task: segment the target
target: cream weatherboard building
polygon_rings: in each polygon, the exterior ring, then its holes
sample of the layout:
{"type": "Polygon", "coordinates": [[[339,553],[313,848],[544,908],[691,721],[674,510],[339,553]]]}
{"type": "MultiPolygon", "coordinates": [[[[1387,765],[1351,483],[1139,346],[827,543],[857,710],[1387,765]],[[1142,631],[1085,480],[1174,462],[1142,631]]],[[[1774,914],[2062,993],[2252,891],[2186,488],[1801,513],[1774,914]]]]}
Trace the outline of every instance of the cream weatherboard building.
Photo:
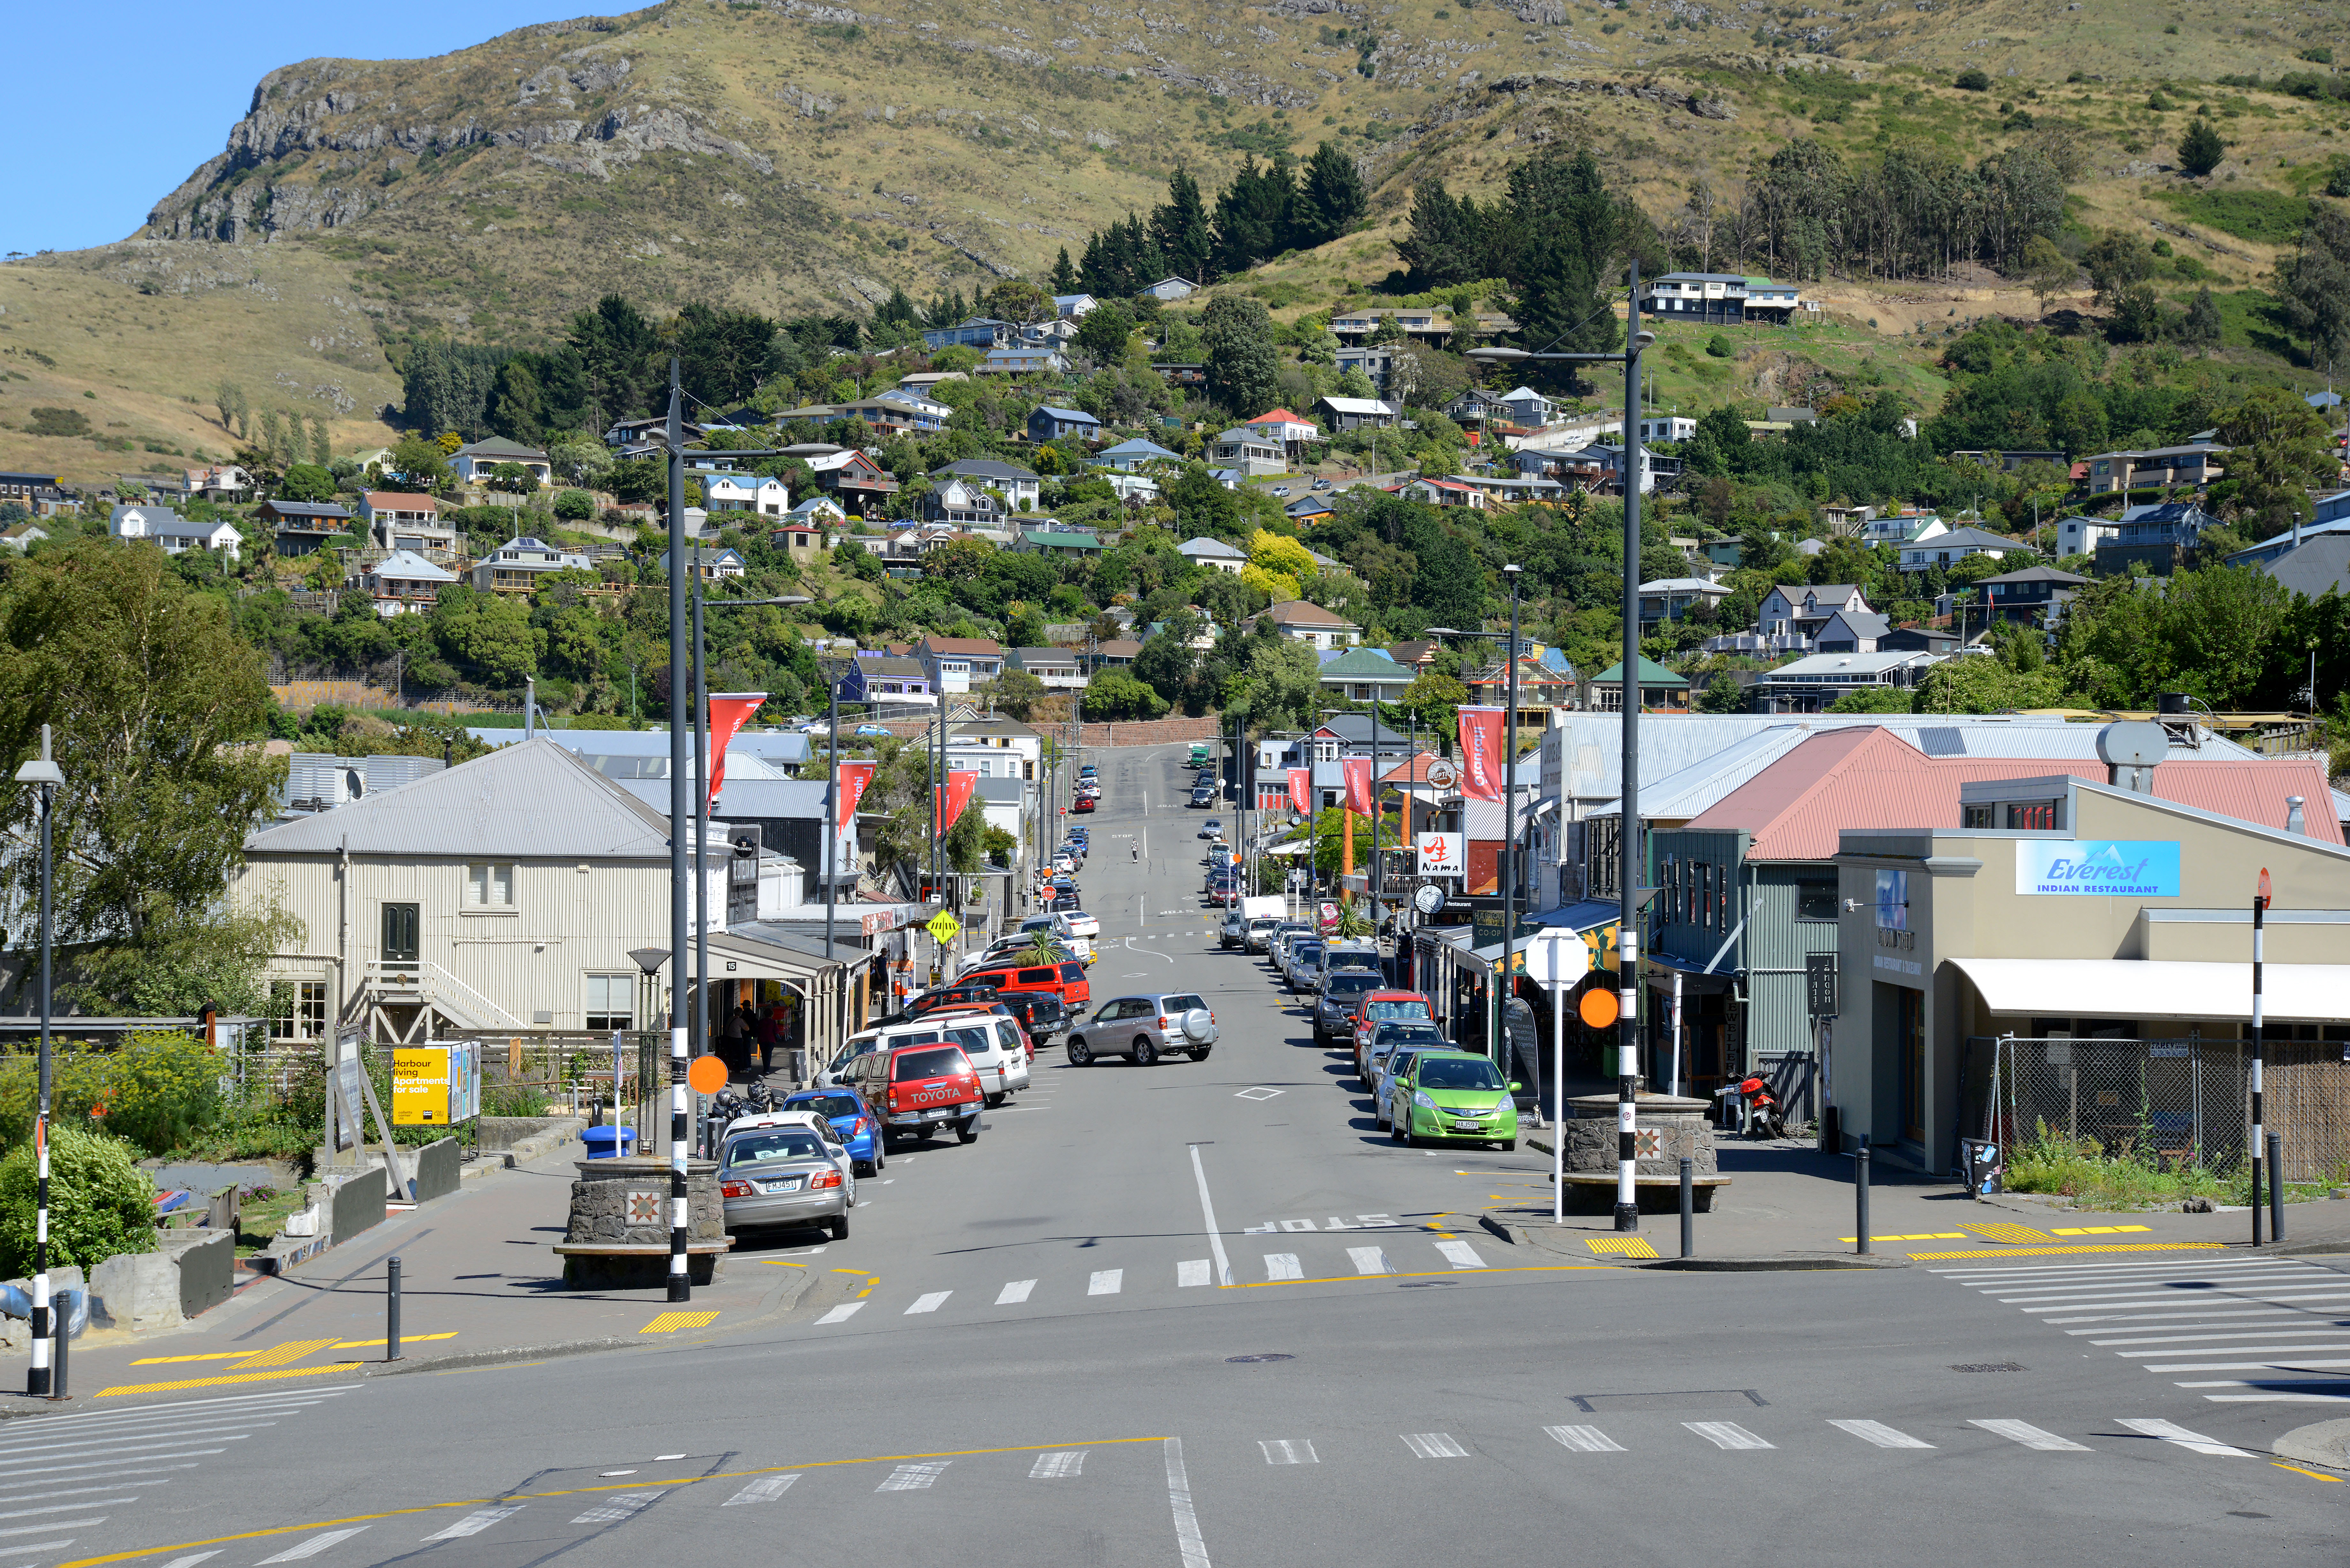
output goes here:
{"type": "MultiPolygon", "coordinates": [[[[669,819],[552,740],[520,742],[389,793],[268,827],[250,836],[229,893],[241,909],[281,903],[304,927],[296,944],[269,960],[269,979],[291,992],[293,1039],[320,1039],[336,1022],[383,1042],[476,1033],[602,1032],[660,1027],[671,968],[649,983],[630,950],[669,948],[669,819]]],[[[849,967],[814,953],[729,936],[712,945],[713,1018],[734,1000],[733,983],[768,982],[808,1008],[808,1045],[828,1046],[849,1003],[840,992],[849,967]]],[[[710,888],[713,932],[722,932],[731,857],[713,823],[710,888]]]]}

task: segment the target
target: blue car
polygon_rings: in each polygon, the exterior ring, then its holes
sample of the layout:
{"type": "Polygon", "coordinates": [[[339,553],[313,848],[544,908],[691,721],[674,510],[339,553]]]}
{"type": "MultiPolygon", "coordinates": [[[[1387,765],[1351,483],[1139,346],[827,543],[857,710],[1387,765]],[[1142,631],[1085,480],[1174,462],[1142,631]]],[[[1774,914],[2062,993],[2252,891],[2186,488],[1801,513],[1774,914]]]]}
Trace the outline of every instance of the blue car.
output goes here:
{"type": "Polygon", "coordinates": [[[887,1165],[879,1118],[858,1092],[843,1087],[805,1090],[789,1095],[781,1103],[778,1109],[807,1109],[825,1116],[840,1137],[851,1158],[854,1174],[862,1178],[875,1175],[887,1165]]]}

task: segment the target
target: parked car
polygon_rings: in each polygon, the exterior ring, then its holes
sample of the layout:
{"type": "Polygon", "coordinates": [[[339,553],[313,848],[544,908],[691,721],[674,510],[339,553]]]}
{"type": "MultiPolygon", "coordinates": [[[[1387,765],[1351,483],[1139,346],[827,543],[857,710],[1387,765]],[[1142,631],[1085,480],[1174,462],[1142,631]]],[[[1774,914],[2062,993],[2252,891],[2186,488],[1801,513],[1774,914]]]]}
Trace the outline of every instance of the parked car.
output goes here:
{"type": "Polygon", "coordinates": [[[1286,988],[1293,992],[1305,989],[1312,978],[1317,976],[1323,944],[1318,938],[1308,937],[1292,942],[1288,949],[1284,972],[1286,988]]]}
{"type": "Polygon", "coordinates": [[[1332,936],[1325,940],[1316,980],[1341,970],[1368,971],[1378,975],[1381,971],[1381,958],[1377,942],[1369,939],[1332,936]]]}
{"type": "Polygon", "coordinates": [[[1090,964],[1096,961],[1100,925],[1098,918],[1080,910],[1062,910],[1054,915],[1055,935],[1085,962],[1090,964]]]}
{"type": "Polygon", "coordinates": [[[1203,901],[1211,903],[1229,900],[1237,894],[1241,880],[1237,868],[1228,866],[1211,868],[1207,874],[1202,890],[1203,901]]]}
{"type": "Polygon", "coordinates": [[[1321,979],[1312,1013],[1315,1044],[1324,1046],[1344,1039],[1351,1044],[1351,1018],[1362,997],[1383,985],[1383,978],[1376,972],[1351,969],[1326,970],[1321,979]]]}
{"type": "Polygon", "coordinates": [[[1084,964],[1072,957],[1051,966],[1016,962],[998,962],[963,976],[963,981],[993,984],[1003,992],[1046,991],[1055,996],[1071,1013],[1089,1004],[1090,997],[1084,964]]]}
{"type": "Polygon", "coordinates": [[[852,1176],[873,1177],[887,1164],[879,1114],[854,1090],[843,1088],[802,1090],[785,1096],[779,1108],[806,1110],[826,1117],[852,1160],[852,1176]]]}
{"type": "Polygon", "coordinates": [[[1120,1055],[1146,1067],[1168,1054],[1187,1054],[1195,1061],[1205,1060],[1220,1035],[1213,1013],[1198,994],[1180,992],[1147,994],[1113,999],[1072,1030],[1067,1045],[1068,1061],[1075,1065],[1088,1065],[1101,1056],[1120,1055]]]}
{"type": "Polygon", "coordinates": [[[932,1042],[877,1050],[852,1063],[850,1085],[884,1116],[884,1136],[903,1141],[930,1138],[951,1127],[963,1144],[975,1141],[980,1132],[983,1096],[973,1065],[960,1046],[932,1042]]]}
{"type": "Polygon", "coordinates": [[[1043,992],[1016,992],[1002,994],[1001,1002],[1021,1025],[1030,1042],[1029,1054],[1033,1057],[1035,1048],[1046,1043],[1066,1027],[1067,1012],[1057,997],[1043,992]]]}
{"type": "Polygon", "coordinates": [[[1081,794],[1076,800],[1071,808],[1074,813],[1082,814],[1089,814],[1095,812],[1097,805],[1095,797],[1081,794]]]}
{"type": "Polygon", "coordinates": [[[1404,1048],[1433,1050],[1451,1048],[1451,1044],[1434,1023],[1402,1021],[1375,1024],[1357,1072],[1357,1082],[1365,1091],[1375,1091],[1390,1053],[1404,1048]]]}
{"type": "Polygon", "coordinates": [[[944,1009],[962,1009],[994,1002],[998,990],[991,985],[972,983],[960,979],[955,983],[917,994],[907,1002],[904,1011],[909,1020],[944,1009]]]}
{"type": "Polygon", "coordinates": [[[1226,950],[1244,946],[1249,935],[1250,922],[1236,911],[1226,915],[1221,924],[1219,934],[1219,947],[1226,950]]]}
{"type": "Polygon", "coordinates": [[[1414,1147],[1427,1141],[1471,1141],[1497,1144],[1504,1152],[1514,1149],[1518,1132],[1517,1113],[1512,1093],[1521,1085],[1504,1081],[1494,1063],[1483,1056],[1458,1051],[1411,1052],[1409,1063],[1396,1075],[1389,1095],[1391,1137],[1414,1147]]]}
{"type": "Polygon", "coordinates": [[[1373,1083],[1374,1119],[1376,1128],[1386,1129],[1390,1126],[1396,1084],[1399,1076],[1408,1071],[1410,1061],[1423,1051],[1421,1047],[1399,1044],[1388,1053],[1382,1065],[1382,1070],[1373,1083]]]}
{"type": "Polygon", "coordinates": [[[1429,997],[1419,992],[1383,988],[1371,990],[1359,1000],[1351,1021],[1357,1076],[1362,1074],[1364,1057],[1373,1028],[1381,1022],[1409,1020],[1432,1021],[1434,1015],[1429,997]]]}
{"type": "Polygon", "coordinates": [[[1221,836],[1223,826],[1220,818],[1211,817],[1204,820],[1196,836],[1201,839],[1208,839],[1221,836]]]}
{"type": "Polygon", "coordinates": [[[1243,929],[1243,947],[1247,952],[1259,953],[1266,950],[1268,941],[1280,920],[1278,916],[1258,916],[1247,919],[1243,929]]]}
{"type": "Polygon", "coordinates": [[[854,1203],[854,1175],[843,1169],[844,1154],[826,1118],[810,1112],[795,1111],[738,1120],[723,1140],[717,1159],[723,1225],[729,1232],[822,1226],[834,1240],[845,1240],[849,1232],[849,1210],[854,1203]]]}
{"type": "Polygon", "coordinates": [[[946,1042],[962,1046],[979,1075],[986,1104],[992,1108],[1030,1084],[1024,1037],[1008,1012],[992,1004],[984,1009],[936,1014],[946,1042]]]}
{"type": "Polygon", "coordinates": [[[1286,960],[1288,947],[1294,940],[1312,933],[1314,928],[1309,922],[1284,920],[1276,924],[1267,941],[1265,949],[1269,961],[1277,972],[1282,971],[1286,960]]]}

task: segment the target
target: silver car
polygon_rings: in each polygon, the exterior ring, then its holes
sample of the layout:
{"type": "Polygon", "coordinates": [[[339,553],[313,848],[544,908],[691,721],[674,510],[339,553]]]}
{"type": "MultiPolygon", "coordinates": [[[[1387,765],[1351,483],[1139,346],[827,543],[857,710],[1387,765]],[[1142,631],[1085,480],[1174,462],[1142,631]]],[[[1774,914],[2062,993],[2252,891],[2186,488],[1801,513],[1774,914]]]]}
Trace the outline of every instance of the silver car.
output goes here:
{"type": "Polygon", "coordinates": [[[1402,1045],[1389,1052],[1375,1081],[1374,1095],[1374,1125],[1382,1131],[1389,1127],[1391,1116],[1393,1094],[1398,1076],[1409,1064],[1414,1056],[1428,1048],[1402,1045]]]}
{"type": "Polygon", "coordinates": [[[724,1226],[730,1231],[822,1226],[835,1241],[847,1238],[856,1187],[853,1171],[844,1170],[841,1147],[814,1124],[760,1127],[729,1133],[721,1148],[719,1175],[724,1226]]]}
{"type": "Polygon", "coordinates": [[[1423,1021],[1389,1021],[1376,1025],[1365,1052],[1365,1069],[1358,1082],[1364,1090],[1375,1093],[1388,1056],[1398,1048],[1442,1050],[1453,1048],[1438,1025],[1423,1021]]]}
{"type": "Polygon", "coordinates": [[[1323,944],[1319,939],[1310,938],[1293,942],[1288,950],[1284,966],[1284,975],[1288,989],[1295,992],[1313,982],[1318,974],[1320,959],[1323,944]]]}
{"type": "Polygon", "coordinates": [[[1113,999],[1071,1028],[1066,1046],[1068,1061],[1074,1065],[1088,1065],[1100,1056],[1121,1055],[1148,1067],[1167,1054],[1188,1054],[1195,1061],[1205,1061],[1220,1034],[1213,1013],[1197,993],[1150,993],[1113,999]]]}

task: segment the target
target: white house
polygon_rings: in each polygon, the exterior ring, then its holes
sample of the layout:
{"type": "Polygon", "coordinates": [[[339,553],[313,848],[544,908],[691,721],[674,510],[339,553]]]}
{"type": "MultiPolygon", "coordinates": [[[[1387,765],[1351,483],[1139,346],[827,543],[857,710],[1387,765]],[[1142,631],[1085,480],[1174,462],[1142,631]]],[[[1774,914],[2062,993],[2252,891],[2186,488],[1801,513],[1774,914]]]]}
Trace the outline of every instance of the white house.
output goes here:
{"type": "Polygon", "coordinates": [[[1654,580],[1638,585],[1640,619],[1643,623],[1683,619],[1700,605],[1715,606],[1729,596],[1731,590],[1704,577],[1686,577],[1654,580]]]}
{"type": "Polygon", "coordinates": [[[1334,612],[1304,599],[1281,602],[1243,623],[1243,630],[1253,628],[1260,620],[1269,622],[1280,635],[1319,650],[1344,649],[1358,643],[1361,628],[1334,612]]]}
{"type": "Polygon", "coordinates": [[[774,516],[783,516],[791,510],[788,488],[780,478],[726,473],[710,476],[702,482],[706,507],[712,511],[749,511],[774,516]]]}
{"type": "Polygon", "coordinates": [[[1937,534],[1905,545],[1900,552],[1900,569],[1906,572],[1923,571],[1938,566],[1947,568],[1971,556],[1981,555],[1999,561],[2012,555],[2025,557],[2036,556],[2036,550],[2018,540],[1971,525],[1937,534]]]}
{"type": "Polygon", "coordinates": [[[1103,450],[1093,456],[1092,461],[1097,466],[1131,472],[1153,462],[1170,461],[1179,463],[1182,461],[1179,454],[1144,438],[1133,438],[1103,450]]]}
{"type": "Polygon", "coordinates": [[[524,468],[542,486],[552,483],[551,466],[547,452],[499,437],[493,437],[461,447],[450,459],[450,466],[461,482],[480,486],[490,483],[494,468],[511,463],[524,468]]]}
{"type": "Polygon", "coordinates": [[[361,587],[374,597],[376,612],[385,618],[432,611],[441,587],[459,582],[457,575],[410,550],[396,550],[361,572],[361,587]]]}
{"type": "Polygon", "coordinates": [[[186,520],[169,508],[140,504],[115,505],[109,517],[109,532],[124,540],[141,539],[155,543],[168,554],[176,555],[193,550],[223,553],[232,561],[238,559],[244,536],[234,525],[224,521],[206,523],[186,520]]]}
{"type": "Polygon", "coordinates": [[[478,590],[527,595],[535,590],[541,576],[563,570],[594,571],[589,556],[559,548],[525,535],[509,542],[473,566],[473,587],[478,590]]]}
{"type": "Polygon", "coordinates": [[[1523,385],[1502,396],[1498,400],[1507,410],[1514,421],[1522,425],[1538,427],[1548,423],[1555,407],[1552,400],[1528,387],[1523,385]]]}
{"type": "Polygon", "coordinates": [[[1166,304],[1185,298],[1197,291],[1197,285],[1179,276],[1170,276],[1139,291],[1166,304]]]}
{"type": "Polygon", "coordinates": [[[1935,514],[1909,509],[1898,513],[1868,517],[1862,526],[1861,536],[1868,545],[1905,545],[1949,532],[1948,526],[1935,514]]]}
{"type": "Polygon", "coordinates": [[[1841,611],[1870,614],[1870,608],[1857,585],[1774,586],[1757,606],[1757,630],[1766,635],[1792,634],[1813,638],[1830,617],[1841,611]]]}
{"type": "Polygon", "coordinates": [[[1042,479],[1035,472],[1019,464],[991,458],[962,459],[931,472],[929,477],[941,483],[955,477],[1000,493],[1009,500],[1015,511],[1034,510],[1041,496],[1042,479]]]}
{"type": "Polygon", "coordinates": [[[1178,555],[1195,565],[1237,576],[1247,562],[1244,551],[1224,542],[1202,536],[1196,536],[1178,545],[1178,555]]]}
{"type": "Polygon", "coordinates": [[[2099,545],[2117,542],[2121,532],[2120,523],[2116,519],[2074,516],[2062,519],[2057,525],[2058,533],[2057,557],[2061,559],[2081,555],[2094,555],[2099,545]]]}
{"type": "Polygon", "coordinates": [[[1215,437],[1211,443],[1211,456],[1216,463],[1237,468],[1246,475],[1278,474],[1288,472],[1282,447],[1248,427],[1232,427],[1215,437]]]}
{"type": "Polygon", "coordinates": [[[1284,408],[1277,408],[1245,422],[1245,428],[1282,446],[1286,452],[1319,439],[1318,426],[1284,408]]]}
{"type": "Polygon", "coordinates": [[[1096,297],[1087,293],[1053,296],[1053,302],[1059,318],[1067,321],[1079,322],[1098,305],[1096,297]]]}
{"type": "Polygon", "coordinates": [[[1665,415],[1640,419],[1638,422],[1638,433],[1642,441],[1678,443],[1692,439],[1697,431],[1698,421],[1687,416],[1665,415]]]}

